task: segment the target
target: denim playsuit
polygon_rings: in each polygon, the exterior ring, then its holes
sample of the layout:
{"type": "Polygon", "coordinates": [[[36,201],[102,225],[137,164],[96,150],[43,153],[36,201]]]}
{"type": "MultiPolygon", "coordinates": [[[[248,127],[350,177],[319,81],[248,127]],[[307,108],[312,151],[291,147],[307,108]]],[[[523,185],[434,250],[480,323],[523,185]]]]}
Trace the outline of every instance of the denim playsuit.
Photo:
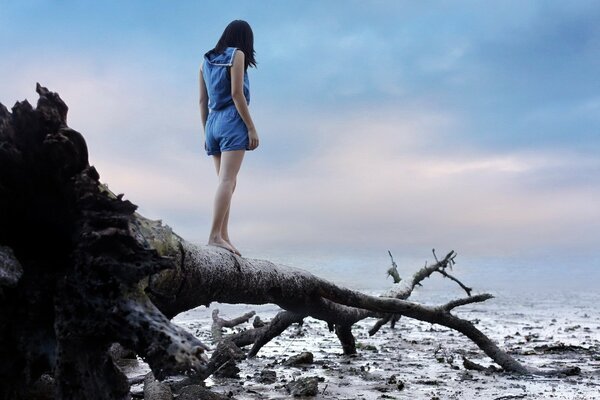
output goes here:
{"type": "MultiPolygon", "coordinates": [[[[208,104],[209,111],[205,129],[205,149],[208,155],[217,155],[224,151],[241,150],[249,150],[249,141],[247,128],[236,108],[231,93],[231,82],[228,67],[232,66],[236,47],[227,47],[223,53],[219,54],[211,50],[204,55],[202,72],[209,99],[208,104]]],[[[243,92],[248,105],[250,100],[248,75],[245,70],[244,75],[243,92]]]]}

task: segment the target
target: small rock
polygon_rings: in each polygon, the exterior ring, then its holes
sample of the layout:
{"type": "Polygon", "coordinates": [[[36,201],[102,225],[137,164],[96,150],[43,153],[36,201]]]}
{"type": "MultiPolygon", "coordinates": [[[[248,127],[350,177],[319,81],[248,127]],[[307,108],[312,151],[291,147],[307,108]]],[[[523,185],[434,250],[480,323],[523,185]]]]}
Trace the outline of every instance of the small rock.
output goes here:
{"type": "Polygon", "coordinates": [[[579,325],[575,325],[573,326],[567,327],[563,330],[566,332],[571,332],[579,329],[582,327],[579,325]]]}
{"type": "Polygon", "coordinates": [[[231,341],[221,341],[210,359],[220,366],[214,373],[215,376],[231,378],[238,378],[240,370],[236,365],[236,362],[245,358],[245,353],[231,341]]]}
{"type": "Polygon", "coordinates": [[[277,376],[275,371],[271,370],[262,370],[258,379],[258,382],[266,384],[271,384],[276,382],[277,380],[277,376]]]}
{"type": "Polygon", "coordinates": [[[231,396],[221,394],[213,392],[199,385],[191,385],[182,389],[176,400],[228,400],[232,398],[231,396]]]}
{"type": "Polygon", "coordinates": [[[581,369],[578,367],[571,367],[563,371],[563,374],[567,376],[571,376],[578,375],[581,373],[581,369]]]}
{"type": "Polygon", "coordinates": [[[145,376],[144,383],[144,400],[173,400],[173,395],[171,389],[166,383],[156,380],[151,372],[145,376]]]}
{"type": "Polygon", "coordinates": [[[287,384],[286,388],[292,396],[316,396],[318,393],[318,381],[319,381],[317,377],[308,377],[306,378],[301,378],[293,381],[287,384]]]}
{"type": "Polygon", "coordinates": [[[255,328],[259,328],[264,326],[265,324],[265,322],[261,320],[259,316],[255,316],[254,320],[253,321],[253,327],[255,328]]]}
{"type": "Polygon", "coordinates": [[[283,364],[287,366],[294,366],[300,364],[312,364],[314,360],[313,354],[310,352],[303,352],[299,354],[294,356],[293,356],[286,360],[283,364]]]}
{"type": "Polygon", "coordinates": [[[420,379],[422,380],[417,380],[416,383],[418,384],[425,385],[438,386],[442,383],[440,381],[433,379],[420,379]]]}
{"type": "Polygon", "coordinates": [[[198,385],[204,387],[204,378],[200,376],[192,375],[184,377],[183,379],[167,380],[167,382],[170,386],[172,390],[177,396],[181,390],[188,386],[194,385],[198,385]]]}
{"type": "Polygon", "coordinates": [[[240,369],[238,368],[233,360],[229,360],[223,364],[219,368],[214,374],[215,376],[227,378],[239,378],[239,375],[240,369]]]}
{"type": "Polygon", "coordinates": [[[465,371],[460,375],[459,380],[464,381],[471,381],[475,380],[473,375],[469,372],[467,371],[465,371]]]}

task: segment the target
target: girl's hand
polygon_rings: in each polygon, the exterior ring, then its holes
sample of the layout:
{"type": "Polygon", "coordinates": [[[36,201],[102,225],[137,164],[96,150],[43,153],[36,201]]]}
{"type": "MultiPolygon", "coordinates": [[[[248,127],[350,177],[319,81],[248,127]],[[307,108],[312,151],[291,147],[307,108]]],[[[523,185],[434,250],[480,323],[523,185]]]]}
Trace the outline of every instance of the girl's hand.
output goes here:
{"type": "Polygon", "coordinates": [[[253,150],[258,147],[259,144],[259,140],[257,132],[255,128],[253,128],[248,130],[249,144],[249,150],[253,150]]]}

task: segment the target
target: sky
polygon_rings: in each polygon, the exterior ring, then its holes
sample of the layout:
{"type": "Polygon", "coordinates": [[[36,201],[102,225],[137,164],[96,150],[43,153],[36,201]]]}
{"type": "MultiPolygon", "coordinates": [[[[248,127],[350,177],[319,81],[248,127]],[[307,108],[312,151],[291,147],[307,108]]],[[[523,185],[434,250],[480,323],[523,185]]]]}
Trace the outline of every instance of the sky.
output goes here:
{"type": "Polygon", "coordinates": [[[431,258],[432,247],[442,253],[454,248],[467,260],[487,260],[488,265],[535,263],[566,271],[584,263],[599,270],[600,202],[600,4],[595,1],[250,1],[0,1],[0,102],[10,107],[17,101],[37,102],[36,81],[60,94],[69,107],[68,124],[86,136],[91,162],[111,189],[138,205],[142,215],[163,221],[191,242],[206,243],[217,179],[211,159],[205,154],[198,102],[198,70],[204,53],[213,47],[227,24],[233,19],[246,19],[253,27],[258,68],[249,70],[252,114],[262,143],[258,149],[246,154],[232,203],[230,231],[233,242],[246,255],[316,264],[324,258],[345,265],[373,260],[386,264],[388,249],[409,262],[431,258]]]}

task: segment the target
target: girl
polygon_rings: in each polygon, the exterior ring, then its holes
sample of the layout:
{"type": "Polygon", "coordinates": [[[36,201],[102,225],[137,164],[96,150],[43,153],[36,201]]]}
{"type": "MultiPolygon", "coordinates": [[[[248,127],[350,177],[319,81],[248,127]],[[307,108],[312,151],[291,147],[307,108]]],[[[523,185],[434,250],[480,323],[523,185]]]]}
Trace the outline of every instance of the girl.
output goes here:
{"type": "Polygon", "coordinates": [[[254,150],[259,144],[258,135],[248,108],[250,97],[247,70],[249,66],[256,67],[255,54],[253,46],[253,33],[249,23],[236,19],[227,26],[214,49],[206,52],[200,71],[200,111],[205,134],[205,149],[208,155],[212,155],[219,180],[214,202],[213,220],[208,244],[224,248],[236,254],[241,255],[231,242],[228,232],[228,223],[231,198],[236,185],[236,178],[246,150],[254,150]]]}

